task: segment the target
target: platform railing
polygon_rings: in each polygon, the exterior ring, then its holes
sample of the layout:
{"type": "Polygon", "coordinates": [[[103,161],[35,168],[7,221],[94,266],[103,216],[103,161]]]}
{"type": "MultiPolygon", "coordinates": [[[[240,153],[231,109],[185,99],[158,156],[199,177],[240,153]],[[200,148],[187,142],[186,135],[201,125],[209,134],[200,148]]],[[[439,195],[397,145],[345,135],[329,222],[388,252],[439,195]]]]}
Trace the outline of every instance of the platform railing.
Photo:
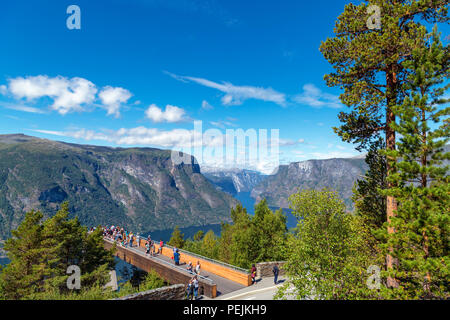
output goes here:
{"type": "MultiPolygon", "coordinates": [[[[213,284],[215,283],[212,279],[205,277],[201,275],[198,275],[193,272],[188,271],[184,268],[174,265],[171,263],[159,258],[156,256],[149,256],[144,253],[140,250],[139,251],[136,247],[124,246],[120,246],[123,248],[133,251],[141,256],[148,258],[154,259],[166,265],[172,269],[174,269],[182,271],[185,273],[192,275],[197,275],[198,278],[209,282],[213,284]]],[[[111,243],[115,243],[115,241],[111,239],[107,238],[104,238],[104,240],[109,242],[111,243]]]]}

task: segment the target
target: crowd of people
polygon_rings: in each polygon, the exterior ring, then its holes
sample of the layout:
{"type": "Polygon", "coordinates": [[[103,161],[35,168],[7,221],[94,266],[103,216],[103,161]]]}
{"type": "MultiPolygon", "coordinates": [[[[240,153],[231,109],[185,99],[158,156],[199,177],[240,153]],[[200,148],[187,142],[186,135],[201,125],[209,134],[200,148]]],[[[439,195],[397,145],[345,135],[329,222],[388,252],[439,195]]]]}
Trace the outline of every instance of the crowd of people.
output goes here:
{"type": "MultiPolygon", "coordinates": [[[[139,234],[135,234],[126,230],[122,227],[116,226],[102,226],[104,237],[113,241],[119,245],[125,247],[133,247],[135,242],[140,247],[140,240],[145,239],[145,251],[147,255],[154,256],[158,254],[162,254],[162,249],[164,245],[162,240],[159,241],[159,247],[157,252],[154,240],[152,240],[150,235],[146,238],[142,238],[139,234]]],[[[188,283],[186,291],[186,297],[190,300],[194,299],[197,300],[198,298],[199,285],[198,276],[200,276],[201,268],[200,260],[196,262],[195,268],[191,262],[188,263],[186,269],[189,272],[194,275],[188,283]]],[[[175,265],[180,266],[180,252],[178,248],[174,247],[172,260],[173,258],[175,265]]]]}
{"type": "Polygon", "coordinates": [[[129,232],[122,227],[116,226],[109,226],[111,227],[103,226],[103,236],[111,240],[124,247],[133,247],[136,241],[137,247],[139,247],[142,239],[146,240],[145,241],[146,254],[149,255],[154,256],[162,253],[162,249],[164,245],[163,241],[160,238],[158,251],[157,252],[154,240],[152,240],[150,235],[146,238],[142,238],[138,233],[134,234],[133,232],[129,232]]]}

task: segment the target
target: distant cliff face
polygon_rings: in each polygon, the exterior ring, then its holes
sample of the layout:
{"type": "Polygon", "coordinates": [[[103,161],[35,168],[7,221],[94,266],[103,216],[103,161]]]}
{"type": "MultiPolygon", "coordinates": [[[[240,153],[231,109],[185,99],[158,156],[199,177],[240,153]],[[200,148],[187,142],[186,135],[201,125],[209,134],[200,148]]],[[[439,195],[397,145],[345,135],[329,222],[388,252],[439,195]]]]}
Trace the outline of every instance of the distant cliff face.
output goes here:
{"type": "Polygon", "coordinates": [[[351,197],[352,195],[352,187],[355,181],[363,176],[367,169],[364,159],[351,158],[350,159],[309,160],[280,166],[278,172],[274,175],[269,176],[258,184],[252,191],[251,195],[257,201],[266,198],[270,206],[288,208],[289,206],[288,199],[290,195],[304,189],[320,189],[326,187],[337,191],[346,204],[348,208],[352,207],[351,197]]]}
{"type": "Polygon", "coordinates": [[[61,202],[69,200],[72,215],[78,216],[82,223],[91,226],[101,224],[119,224],[140,232],[172,228],[176,226],[188,226],[218,223],[229,220],[230,208],[236,205],[237,201],[228,194],[218,190],[201,174],[198,164],[186,164],[174,165],[171,160],[171,151],[146,148],[133,148],[127,149],[77,145],[51,141],[20,135],[0,135],[0,239],[10,235],[10,230],[15,229],[24,217],[24,213],[32,209],[39,209],[48,216],[54,213],[61,202]]]}
{"type": "Polygon", "coordinates": [[[241,169],[225,169],[206,167],[202,167],[201,170],[205,177],[218,187],[219,189],[234,195],[235,194],[241,192],[251,192],[252,189],[266,177],[258,172],[249,170],[241,169]]]}

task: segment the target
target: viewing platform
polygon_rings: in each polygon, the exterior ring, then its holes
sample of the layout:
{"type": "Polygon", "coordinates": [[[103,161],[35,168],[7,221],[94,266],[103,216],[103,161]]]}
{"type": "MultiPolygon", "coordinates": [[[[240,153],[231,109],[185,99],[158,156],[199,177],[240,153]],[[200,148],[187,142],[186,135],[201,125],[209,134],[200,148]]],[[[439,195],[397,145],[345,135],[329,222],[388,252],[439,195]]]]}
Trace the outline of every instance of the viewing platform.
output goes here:
{"type": "MultiPolygon", "coordinates": [[[[251,285],[251,275],[247,270],[189,252],[179,249],[180,257],[180,265],[176,266],[173,260],[173,247],[166,245],[163,246],[162,253],[154,256],[145,253],[145,239],[140,239],[139,244],[134,240],[133,247],[116,245],[117,250],[115,254],[117,257],[134,266],[147,272],[152,270],[157,273],[170,284],[182,284],[186,285],[195,274],[185,269],[190,261],[195,266],[198,260],[202,268],[198,277],[199,283],[199,294],[204,295],[209,298],[214,298],[240,290],[251,285]]],[[[113,247],[114,241],[104,237],[104,247],[109,250],[113,247]]],[[[159,244],[155,244],[156,253],[159,251],[159,244]]]]}

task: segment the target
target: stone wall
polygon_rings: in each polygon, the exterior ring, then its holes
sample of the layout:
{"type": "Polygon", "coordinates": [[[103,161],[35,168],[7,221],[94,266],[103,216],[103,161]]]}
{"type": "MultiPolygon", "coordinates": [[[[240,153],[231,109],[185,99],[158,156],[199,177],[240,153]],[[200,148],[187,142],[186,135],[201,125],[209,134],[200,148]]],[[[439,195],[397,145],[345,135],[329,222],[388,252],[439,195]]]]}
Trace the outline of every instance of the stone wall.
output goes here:
{"type": "Polygon", "coordinates": [[[138,293],[122,297],[114,299],[112,300],[183,300],[185,292],[185,286],[182,284],[178,284],[176,285],[168,286],[138,293]]]}
{"type": "Polygon", "coordinates": [[[283,265],[287,262],[280,261],[278,262],[270,262],[258,263],[255,265],[257,270],[256,277],[257,278],[273,277],[274,276],[272,271],[273,267],[276,263],[278,263],[279,271],[280,269],[279,276],[284,275],[285,271],[283,269],[283,265]]]}

